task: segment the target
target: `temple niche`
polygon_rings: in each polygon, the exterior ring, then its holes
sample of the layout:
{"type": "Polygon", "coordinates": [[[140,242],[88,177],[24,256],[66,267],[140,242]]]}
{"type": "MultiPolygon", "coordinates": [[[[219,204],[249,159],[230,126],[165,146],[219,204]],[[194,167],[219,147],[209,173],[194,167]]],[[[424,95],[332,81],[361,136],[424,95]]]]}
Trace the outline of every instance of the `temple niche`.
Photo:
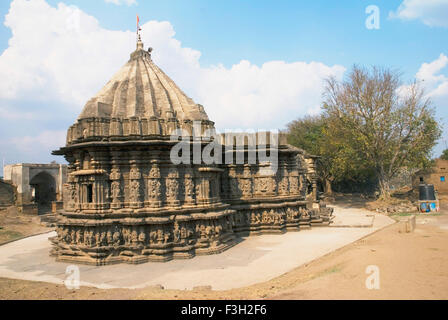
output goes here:
{"type": "Polygon", "coordinates": [[[151,50],[144,50],[141,40],[129,60],[95,97],[89,100],[75,123],[68,129],[66,145],[52,154],[64,156],[68,163],[68,175],[63,194],[63,210],[58,211],[57,236],[51,239],[53,245],[52,254],[60,261],[101,265],[116,263],[136,263],[191,258],[196,255],[220,253],[236,244],[238,237],[269,233],[281,233],[330,224],[333,211],[321,204],[318,198],[315,169],[315,158],[287,144],[285,134],[260,133],[241,139],[229,139],[224,135],[217,134],[203,107],[185,95],[177,86],[151,59],[151,50]],[[172,149],[181,142],[192,152],[184,155],[182,163],[174,163],[172,149]],[[223,160],[212,162],[194,158],[198,154],[208,153],[214,145],[213,158],[223,160]],[[175,132],[182,132],[177,140],[172,138],[175,132]]]}

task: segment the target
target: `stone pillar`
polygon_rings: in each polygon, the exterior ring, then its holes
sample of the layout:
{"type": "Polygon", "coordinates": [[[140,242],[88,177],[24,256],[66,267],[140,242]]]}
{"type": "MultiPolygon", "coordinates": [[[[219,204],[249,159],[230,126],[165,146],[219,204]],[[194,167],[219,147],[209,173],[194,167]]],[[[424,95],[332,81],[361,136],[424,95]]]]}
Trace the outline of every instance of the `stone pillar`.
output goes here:
{"type": "Polygon", "coordinates": [[[200,204],[204,204],[209,202],[209,198],[208,195],[209,191],[208,180],[201,174],[196,180],[196,195],[197,203],[200,204]]]}
{"type": "Polygon", "coordinates": [[[61,202],[63,199],[62,200],[63,186],[63,179],[62,175],[63,175],[62,169],[62,165],[59,165],[58,175],[56,192],[57,198],[56,197],[57,202],[61,202]]]}
{"type": "Polygon", "coordinates": [[[315,159],[312,159],[310,170],[311,172],[310,180],[311,179],[313,194],[312,192],[313,197],[313,201],[317,202],[319,200],[318,197],[317,179],[316,168],[316,164],[315,159]]]}

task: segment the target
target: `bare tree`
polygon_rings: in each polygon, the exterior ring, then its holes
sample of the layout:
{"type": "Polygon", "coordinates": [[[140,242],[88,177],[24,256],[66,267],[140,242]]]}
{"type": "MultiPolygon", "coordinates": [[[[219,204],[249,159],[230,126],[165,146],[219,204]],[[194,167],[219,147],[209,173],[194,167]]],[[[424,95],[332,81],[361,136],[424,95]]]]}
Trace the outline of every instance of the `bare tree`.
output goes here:
{"type": "Polygon", "coordinates": [[[390,198],[390,181],[402,167],[421,167],[426,165],[430,159],[431,151],[441,134],[440,127],[434,117],[434,110],[431,106],[430,100],[424,97],[423,89],[415,82],[409,85],[402,86],[399,73],[391,70],[374,67],[370,70],[355,65],[345,81],[340,82],[333,78],[327,79],[324,95],[324,113],[332,120],[329,124],[332,132],[337,132],[344,137],[344,141],[369,163],[375,169],[381,198],[390,198]]]}

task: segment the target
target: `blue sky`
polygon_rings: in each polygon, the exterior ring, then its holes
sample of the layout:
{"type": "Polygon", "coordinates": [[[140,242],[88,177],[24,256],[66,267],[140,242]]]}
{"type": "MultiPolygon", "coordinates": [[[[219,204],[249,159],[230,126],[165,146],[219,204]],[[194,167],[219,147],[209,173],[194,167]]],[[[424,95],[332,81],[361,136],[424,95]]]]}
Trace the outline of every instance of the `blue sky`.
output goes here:
{"type": "MultiPolygon", "coordinates": [[[[67,0],[62,2],[77,6],[87,13],[96,17],[102,27],[113,30],[134,30],[135,15],[140,14],[142,21],[154,20],[169,21],[176,31],[176,37],[182,41],[183,45],[201,51],[201,63],[207,65],[221,63],[228,67],[244,58],[258,65],[270,60],[301,61],[320,61],[328,65],[341,64],[348,67],[355,63],[370,65],[382,65],[400,68],[408,78],[412,78],[422,63],[433,60],[447,50],[448,29],[426,26],[418,20],[406,21],[388,18],[389,12],[397,10],[402,0],[374,0],[302,1],[296,0],[262,1],[233,0],[229,1],[169,0],[164,1],[140,0],[137,5],[117,5],[99,0],[67,0]],[[366,17],[365,8],[372,4],[378,5],[381,14],[380,30],[368,30],[364,24],[366,17]]],[[[6,50],[11,31],[2,24],[0,34],[0,50],[6,50]]],[[[0,14],[3,18],[9,10],[9,1],[2,1],[0,14]]],[[[48,3],[54,6],[61,1],[49,0],[48,3]]]]}
{"type": "MultiPolygon", "coordinates": [[[[206,110],[219,128],[246,128],[253,127],[255,122],[234,121],[219,111],[234,95],[236,100],[245,102],[239,109],[251,103],[262,110],[270,108],[260,104],[260,100],[274,102],[284,92],[280,89],[258,100],[252,93],[264,93],[260,88],[273,88],[272,77],[290,77],[289,83],[297,81],[297,88],[305,86],[310,74],[343,76],[342,68],[349,69],[353,64],[385,66],[400,69],[406,82],[418,78],[431,83],[426,90],[433,93],[438,116],[448,128],[448,71],[446,59],[448,55],[448,0],[403,0],[273,1],[214,1],[184,0],[146,1],[92,0],[32,0],[34,7],[25,0],[15,0],[16,7],[7,19],[12,1],[0,1],[0,16],[3,22],[0,28],[0,67],[3,59],[8,67],[30,60],[29,78],[37,77],[51,87],[51,95],[21,79],[6,85],[14,92],[0,98],[0,116],[8,112],[9,116],[0,118],[0,156],[8,162],[46,162],[56,158],[49,155],[49,149],[64,141],[61,137],[51,142],[53,134],[60,135],[77,117],[88,98],[102,87],[108,79],[125,62],[127,41],[120,43],[118,39],[128,39],[135,29],[135,15],[139,13],[147,40],[144,44],[153,46],[160,55],[158,63],[189,94],[198,102],[203,102],[206,110]],[[88,88],[77,88],[76,84],[62,83],[57,77],[61,64],[48,66],[53,72],[37,68],[58,59],[48,60],[48,53],[40,52],[42,47],[52,41],[58,27],[55,21],[54,29],[34,22],[37,11],[42,16],[75,10],[75,5],[82,13],[83,38],[88,38],[94,32],[107,35],[107,56],[119,52],[96,73],[89,74],[88,88]],[[380,30],[368,30],[365,25],[366,15],[365,10],[368,5],[376,5],[380,11],[380,30]],[[40,146],[38,151],[26,150],[16,146],[21,141],[40,146]],[[229,83],[211,80],[213,75],[238,79],[229,83]],[[8,50],[22,54],[22,59],[16,61],[5,54],[8,50]],[[79,91],[80,101],[69,101],[65,96],[79,91]],[[255,88],[250,87],[253,77],[267,82],[255,88]],[[233,87],[229,92],[211,88],[222,84],[233,87]],[[39,52],[32,56],[23,52],[28,40],[31,50],[39,52]],[[206,75],[202,78],[190,79],[191,72],[206,75]],[[180,44],[173,43],[164,48],[163,41],[175,40],[180,44]],[[245,87],[251,95],[236,88],[236,84],[245,87]],[[57,7],[62,1],[67,7],[57,7]],[[205,86],[210,97],[203,92],[205,86]],[[38,99],[33,99],[33,93],[38,95],[38,99]],[[27,31],[26,25],[34,25],[27,31]],[[244,83],[239,82],[241,78],[246,79],[244,83]]],[[[280,101],[274,108],[285,108],[274,122],[270,114],[255,120],[264,128],[281,128],[289,121],[304,114],[315,112],[321,93],[305,88],[280,101]]],[[[85,42],[75,35],[73,42],[82,47],[85,42]]],[[[435,150],[436,156],[444,147],[443,141],[435,150]]],[[[0,76],[9,77],[8,70],[2,69],[0,76]]],[[[67,64],[74,64],[78,57],[74,56],[67,64]]],[[[291,93],[294,87],[285,89],[291,93]]],[[[76,75],[75,70],[68,73],[76,75]]],[[[315,86],[321,85],[315,80],[315,86]]]]}

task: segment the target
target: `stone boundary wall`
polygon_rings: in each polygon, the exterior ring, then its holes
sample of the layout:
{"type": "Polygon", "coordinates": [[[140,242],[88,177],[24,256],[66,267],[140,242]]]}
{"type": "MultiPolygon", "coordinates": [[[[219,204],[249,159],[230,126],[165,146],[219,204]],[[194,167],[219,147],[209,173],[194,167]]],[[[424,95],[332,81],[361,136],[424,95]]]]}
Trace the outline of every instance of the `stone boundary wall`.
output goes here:
{"type": "Polygon", "coordinates": [[[1,179],[0,180],[0,208],[8,207],[11,206],[15,205],[16,199],[16,189],[12,184],[8,183],[1,179]]]}

